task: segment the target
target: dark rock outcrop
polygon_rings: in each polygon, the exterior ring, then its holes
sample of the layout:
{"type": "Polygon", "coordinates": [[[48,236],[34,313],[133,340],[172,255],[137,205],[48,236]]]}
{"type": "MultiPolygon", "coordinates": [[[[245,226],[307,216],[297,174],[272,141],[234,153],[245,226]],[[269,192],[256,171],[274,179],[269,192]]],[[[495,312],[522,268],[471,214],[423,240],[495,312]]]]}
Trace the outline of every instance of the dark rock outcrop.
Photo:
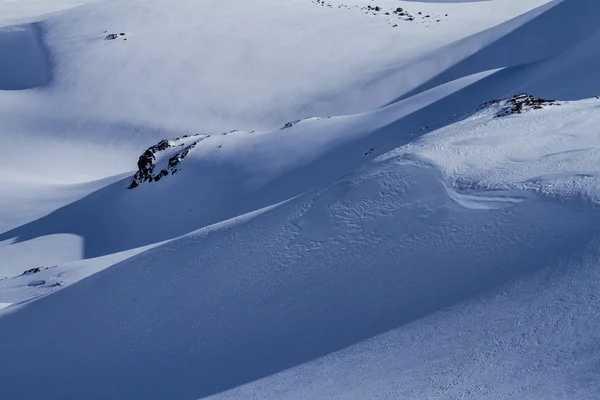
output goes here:
{"type": "Polygon", "coordinates": [[[539,98],[526,93],[523,93],[507,99],[498,99],[487,102],[481,105],[477,111],[480,111],[494,107],[498,109],[493,112],[495,113],[494,117],[497,118],[516,114],[520,114],[532,110],[538,110],[550,106],[556,106],[561,104],[554,100],[539,98]]]}
{"type": "Polygon", "coordinates": [[[163,140],[145,150],[139,158],[137,163],[138,171],[133,175],[128,188],[132,189],[137,187],[144,182],[155,182],[160,180],[166,176],[176,174],[180,163],[199,142],[211,136],[209,135],[195,135],[189,136],[187,135],[180,138],[176,138],[169,140],[163,140]],[[160,155],[162,160],[161,167],[157,167],[157,159],[160,155]]]}

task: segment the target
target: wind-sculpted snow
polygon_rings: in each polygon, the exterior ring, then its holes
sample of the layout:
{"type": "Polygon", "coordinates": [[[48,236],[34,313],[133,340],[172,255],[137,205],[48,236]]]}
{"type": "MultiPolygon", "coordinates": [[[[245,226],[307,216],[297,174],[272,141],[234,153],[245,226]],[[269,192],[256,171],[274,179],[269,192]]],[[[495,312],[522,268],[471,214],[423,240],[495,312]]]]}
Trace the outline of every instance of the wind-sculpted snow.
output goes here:
{"type": "Polygon", "coordinates": [[[0,0],[0,52],[0,90],[0,399],[249,399],[272,400],[321,399],[600,399],[598,235],[600,194],[599,2],[592,0],[521,0],[400,2],[396,0],[285,1],[275,0],[134,1],[100,0],[48,16],[41,10],[69,8],[80,1],[0,0]],[[18,15],[30,3],[31,16],[18,15]]]}
{"type": "Polygon", "coordinates": [[[44,398],[48,392],[59,398],[200,398],[301,364],[474,297],[509,280],[556,264],[561,257],[572,257],[586,246],[600,222],[592,211],[525,193],[487,193],[479,207],[472,207],[478,196],[471,196],[468,209],[448,196],[448,189],[433,168],[415,165],[400,159],[389,159],[270,209],[212,226],[133,258],[2,318],[0,337],[2,391],[9,398],[44,398]],[[41,341],[37,331],[45,332],[41,341]]]}
{"type": "MultiPolygon", "coordinates": [[[[138,170],[131,179],[129,188],[135,188],[145,182],[157,182],[165,178],[176,174],[187,167],[188,162],[184,161],[190,153],[194,155],[196,147],[203,141],[210,138],[210,135],[193,135],[172,139],[165,139],[145,150],[139,158],[137,164],[138,170]]],[[[306,119],[287,122],[281,129],[286,131],[286,135],[282,137],[280,131],[264,132],[259,133],[232,131],[221,135],[243,140],[262,138],[263,142],[272,141],[268,145],[274,148],[278,146],[291,148],[295,147],[297,153],[306,152],[317,153],[321,150],[305,143],[314,140],[315,132],[323,131],[319,126],[331,119],[310,118],[306,119]],[[303,124],[292,131],[287,131],[301,122],[303,124]]],[[[521,94],[505,99],[498,99],[489,101],[481,105],[474,111],[467,113],[466,116],[486,118],[495,118],[518,114],[551,106],[557,106],[562,103],[552,100],[539,98],[529,94],[521,94]]],[[[206,146],[198,152],[196,157],[191,157],[189,176],[203,174],[203,165],[215,156],[207,154],[206,146]]],[[[202,144],[210,147],[214,151],[226,151],[233,144],[217,137],[202,144]]],[[[376,130],[360,132],[356,135],[346,133],[347,141],[357,140],[354,136],[367,136],[374,143],[377,136],[386,134],[387,128],[382,128],[380,132],[376,130]]],[[[365,151],[364,156],[373,156],[381,153],[381,149],[370,148],[365,151]]],[[[457,116],[440,121],[440,127],[465,117],[457,116]]],[[[408,138],[397,135],[396,144],[399,145],[408,138]]],[[[357,119],[367,120],[372,119],[372,115],[360,115],[357,119]]],[[[352,161],[348,160],[347,169],[338,171],[342,173],[351,169],[352,161]]],[[[325,148],[332,145],[327,141],[321,141],[320,145],[325,148]]],[[[314,162],[316,157],[308,157],[305,153],[304,157],[314,162]]],[[[401,120],[393,121],[393,125],[401,125],[401,120]]],[[[265,155],[252,154],[257,158],[265,157],[265,155]]],[[[425,126],[421,130],[429,130],[433,127],[425,126]]],[[[334,124],[340,118],[333,117],[334,124]]],[[[287,163],[282,160],[281,167],[287,163]]],[[[263,153],[259,149],[256,153],[263,153]]],[[[293,165],[292,160],[287,161],[293,165]]],[[[334,136],[331,132],[330,137],[334,136]]]]}
{"type": "Polygon", "coordinates": [[[600,122],[600,98],[594,98],[575,102],[564,102],[559,106],[553,106],[505,118],[496,118],[497,107],[476,113],[458,123],[443,128],[397,150],[394,154],[413,154],[437,165],[456,187],[485,190],[502,190],[513,189],[530,190],[564,198],[583,198],[594,203],[600,203],[600,145],[597,139],[597,127],[600,122]]]}

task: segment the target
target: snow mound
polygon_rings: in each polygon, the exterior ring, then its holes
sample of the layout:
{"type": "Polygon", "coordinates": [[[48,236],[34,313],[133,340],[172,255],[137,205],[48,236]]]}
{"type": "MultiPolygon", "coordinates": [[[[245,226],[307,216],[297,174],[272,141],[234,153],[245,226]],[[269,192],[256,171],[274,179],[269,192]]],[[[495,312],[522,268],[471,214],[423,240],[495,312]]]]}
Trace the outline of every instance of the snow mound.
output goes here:
{"type": "MultiPolygon", "coordinates": [[[[408,157],[415,157],[437,166],[456,189],[463,190],[528,190],[554,197],[584,199],[596,204],[600,202],[600,148],[597,128],[600,124],[600,99],[591,99],[561,103],[561,107],[549,107],[532,112],[514,115],[510,118],[496,118],[497,106],[492,106],[490,115],[478,115],[447,126],[424,136],[413,142],[396,150],[391,154],[403,154],[408,157]]],[[[508,111],[512,110],[513,105],[507,104],[508,111]]]]}
{"type": "Polygon", "coordinates": [[[0,90],[18,90],[34,88],[48,84],[51,80],[52,63],[43,39],[43,27],[39,24],[24,25],[0,28],[0,90]]]}

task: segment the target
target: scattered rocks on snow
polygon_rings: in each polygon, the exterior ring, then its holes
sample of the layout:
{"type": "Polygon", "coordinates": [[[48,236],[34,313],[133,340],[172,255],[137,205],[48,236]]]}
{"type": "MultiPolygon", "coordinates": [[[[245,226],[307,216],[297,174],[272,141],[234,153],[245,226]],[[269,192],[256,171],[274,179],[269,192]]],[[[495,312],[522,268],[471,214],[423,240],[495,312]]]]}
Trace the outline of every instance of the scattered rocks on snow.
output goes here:
{"type": "MultiPolygon", "coordinates": [[[[341,3],[334,4],[335,0],[313,0],[314,4],[319,5],[323,7],[343,9],[357,9],[365,13],[366,15],[383,16],[387,17],[388,22],[392,27],[396,27],[399,25],[395,22],[399,20],[410,22],[431,24],[434,23],[439,23],[448,18],[449,14],[439,15],[423,14],[422,12],[418,12],[414,15],[402,7],[386,8],[382,6],[369,4],[365,6],[351,6],[341,3]]],[[[371,0],[373,3],[375,0],[371,0]]]]}
{"type": "MultiPolygon", "coordinates": [[[[112,33],[108,34],[105,36],[105,40],[114,40],[120,37],[124,37],[126,34],[122,32],[120,33],[112,33]]],[[[127,40],[125,37],[123,40],[127,40]]],[[[106,31],[105,32],[106,34],[106,31]]]]}
{"type": "MultiPolygon", "coordinates": [[[[281,130],[290,128],[301,122],[306,121],[312,121],[319,120],[322,118],[318,117],[306,117],[304,118],[288,122],[283,126],[280,128],[281,130]]],[[[329,118],[331,117],[326,117],[329,118]]]]}
{"type": "Polygon", "coordinates": [[[560,103],[554,100],[550,100],[536,97],[526,93],[524,93],[512,97],[508,99],[499,99],[490,101],[485,103],[479,107],[478,111],[495,107],[494,114],[494,118],[517,114],[521,114],[528,111],[541,109],[548,106],[560,105],[560,103]]]}

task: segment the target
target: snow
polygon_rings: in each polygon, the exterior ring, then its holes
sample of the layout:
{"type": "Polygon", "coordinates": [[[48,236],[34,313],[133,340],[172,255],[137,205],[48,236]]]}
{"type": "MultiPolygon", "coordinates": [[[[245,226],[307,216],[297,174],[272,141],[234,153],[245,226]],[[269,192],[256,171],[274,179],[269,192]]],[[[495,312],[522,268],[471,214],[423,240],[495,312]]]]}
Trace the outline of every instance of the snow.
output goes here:
{"type": "MultiPolygon", "coordinates": [[[[0,337],[0,346],[13,345],[19,352],[2,348],[14,377],[27,376],[58,397],[75,396],[109,397],[113,392],[125,397],[203,397],[325,355],[478,295],[516,277],[556,265],[559,257],[572,257],[586,247],[588,234],[599,224],[592,211],[533,196],[512,207],[472,212],[451,201],[433,169],[407,164],[400,158],[371,166],[355,176],[348,176],[326,189],[316,190],[245,220],[208,228],[151,250],[4,317],[5,329],[0,337]],[[77,367],[54,374],[46,373],[56,361],[77,367]],[[37,328],[44,331],[44,341],[34,341],[37,328]],[[64,326],[69,326],[69,340],[63,342],[64,326]],[[30,321],[35,321],[36,330],[25,328],[30,321]],[[23,360],[37,360],[35,369],[23,360]],[[86,389],[95,386],[93,395],[86,389]]],[[[11,397],[33,397],[38,389],[16,382],[4,390],[11,397]]]]}
{"type": "Polygon", "coordinates": [[[465,398],[488,399],[516,398],[531,399],[563,398],[592,399],[598,397],[598,355],[586,353],[596,347],[598,330],[593,321],[597,320],[598,299],[597,294],[598,258],[596,249],[579,263],[574,262],[563,267],[521,279],[511,286],[492,291],[474,301],[463,303],[386,333],[337,353],[210,398],[215,399],[296,399],[300,398],[329,399],[465,398]]]}
{"type": "MultiPolygon", "coordinates": [[[[157,243],[152,245],[112,254],[105,256],[70,262],[63,262],[57,261],[55,252],[50,252],[44,259],[45,265],[39,262],[20,265],[16,263],[7,265],[20,266],[19,270],[14,270],[9,277],[0,278],[0,301],[6,301],[5,306],[0,308],[5,308],[9,305],[14,305],[6,312],[12,312],[17,306],[52,293],[140,253],[154,247],[161,243],[157,243]],[[25,274],[28,266],[33,266],[40,271],[25,274]],[[38,285],[31,284],[38,281],[38,285]]],[[[52,249],[53,245],[35,243],[34,251],[40,248],[52,249]]],[[[38,253],[31,251],[31,257],[42,259],[38,253]]],[[[22,251],[27,252],[27,248],[22,251]]]]}
{"type": "Polygon", "coordinates": [[[355,399],[374,398],[579,399],[599,397],[598,236],[600,105],[598,79],[600,3],[590,0],[395,1],[389,0],[274,1],[82,1],[0,0],[0,399],[146,398],[217,399],[355,399]],[[155,152],[153,177],[130,189],[139,156],[164,139],[170,146],[155,152]],[[525,92],[554,101],[510,116],[499,111],[513,95],[525,92]],[[400,6],[418,18],[411,22],[384,13],[400,6]]]}
{"type": "Polygon", "coordinates": [[[431,161],[441,169],[446,177],[452,181],[455,187],[467,188],[475,183],[478,189],[489,190],[505,190],[510,189],[529,190],[564,198],[584,198],[596,203],[600,201],[600,197],[597,162],[600,152],[597,127],[600,120],[600,99],[591,99],[554,106],[520,116],[493,119],[482,122],[477,114],[467,120],[432,133],[398,150],[398,152],[411,154],[431,161]]]}
{"type": "Polygon", "coordinates": [[[33,24],[6,28],[0,29],[0,53],[14,55],[5,59],[2,63],[0,71],[0,90],[13,90],[26,89],[44,85],[50,82],[51,78],[50,71],[51,69],[49,57],[42,41],[42,29],[39,25],[33,24]]]}

